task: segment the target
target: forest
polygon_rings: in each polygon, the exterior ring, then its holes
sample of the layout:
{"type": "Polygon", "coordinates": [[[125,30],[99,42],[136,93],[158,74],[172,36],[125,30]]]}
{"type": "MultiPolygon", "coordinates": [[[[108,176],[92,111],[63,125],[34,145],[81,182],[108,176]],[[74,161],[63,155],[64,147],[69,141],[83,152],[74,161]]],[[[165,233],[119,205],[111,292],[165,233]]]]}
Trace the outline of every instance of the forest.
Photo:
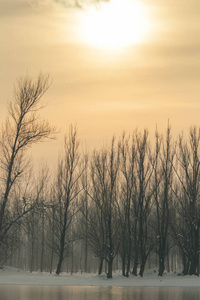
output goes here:
{"type": "Polygon", "coordinates": [[[163,276],[165,269],[173,272],[179,270],[182,275],[199,275],[200,185],[200,128],[192,126],[187,137],[182,133],[177,137],[173,138],[170,122],[166,127],[166,131],[162,134],[157,127],[154,136],[151,140],[148,130],[133,129],[131,134],[125,132],[119,137],[114,136],[107,146],[84,153],[81,149],[76,126],[71,125],[64,138],[63,155],[59,157],[54,173],[46,166],[41,168],[35,176],[28,151],[33,144],[57,137],[57,130],[40,117],[39,113],[43,106],[43,96],[51,84],[49,76],[41,73],[35,80],[27,76],[18,80],[15,87],[13,100],[8,104],[8,115],[1,128],[0,139],[0,266],[7,265],[31,271],[50,272],[89,272],[106,273],[108,278],[112,278],[113,270],[120,269],[123,276],[135,275],[143,276],[145,268],[158,267],[158,276],[163,276]]]}

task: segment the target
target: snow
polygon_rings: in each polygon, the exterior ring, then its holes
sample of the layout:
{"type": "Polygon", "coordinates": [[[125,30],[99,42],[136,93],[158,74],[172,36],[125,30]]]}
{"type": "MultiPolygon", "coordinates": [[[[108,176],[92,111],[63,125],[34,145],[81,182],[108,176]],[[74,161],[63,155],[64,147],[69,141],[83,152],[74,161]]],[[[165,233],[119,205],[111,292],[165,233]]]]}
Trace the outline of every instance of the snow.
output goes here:
{"type": "Polygon", "coordinates": [[[181,286],[188,287],[200,287],[200,278],[196,276],[179,276],[177,273],[173,274],[165,273],[163,277],[159,277],[156,269],[147,270],[145,273],[143,278],[139,277],[140,276],[136,277],[132,275],[128,278],[122,276],[120,271],[113,272],[113,279],[107,279],[105,274],[100,276],[96,274],[92,273],[75,273],[72,275],[68,273],[61,273],[59,276],[54,273],[54,274],[35,272],[32,273],[24,271],[9,267],[5,267],[2,269],[0,269],[0,285],[47,285],[60,286],[120,286],[139,287],[144,286],[161,287],[177,287],[181,286]]]}

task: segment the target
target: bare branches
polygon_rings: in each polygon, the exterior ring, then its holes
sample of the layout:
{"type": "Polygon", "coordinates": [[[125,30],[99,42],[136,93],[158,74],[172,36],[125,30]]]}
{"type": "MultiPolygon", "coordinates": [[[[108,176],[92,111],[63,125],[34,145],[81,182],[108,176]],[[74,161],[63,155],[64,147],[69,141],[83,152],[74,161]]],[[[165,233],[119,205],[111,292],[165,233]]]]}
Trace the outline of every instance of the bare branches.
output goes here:
{"type": "MultiPolygon", "coordinates": [[[[199,256],[200,248],[199,244],[200,228],[200,220],[199,216],[200,210],[199,196],[200,184],[200,151],[199,153],[200,145],[200,130],[193,126],[190,130],[189,142],[185,142],[182,134],[179,138],[179,151],[177,155],[177,160],[179,165],[179,169],[174,168],[179,183],[181,187],[181,192],[175,192],[177,200],[176,210],[177,214],[176,221],[172,224],[173,232],[180,248],[181,248],[183,256],[187,257],[188,263],[184,265],[184,274],[191,274],[199,275],[199,256]]],[[[186,258],[185,258],[184,262],[186,262],[186,258]]]]}
{"type": "Polygon", "coordinates": [[[51,84],[48,73],[47,75],[41,73],[34,82],[29,76],[19,79],[14,91],[14,100],[9,103],[8,113],[8,117],[2,129],[0,140],[0,167],[2,170],[2,182],[4,185],[4,189],[2,197],[2,201],[0,207],[0,232],[2,227],[6,207],[8,203],[10,191],[17,180],[24,172],[28,165],[27,154],[27,148],[38,142],[43,141],[48,138],[52,138],[56,132],[55,128],[50,126],[48,122],[40,119],[38,112],[43,106],[41,104],[41,99],[51,84]]]}
{"type": "Polygon", "coordinates": [[[64,157],[59,161],[57,174],[55,182],[53,189],[52,202],[52,206],[54,213],[53,217],[54,231],[54,248],[56,244],[56,252],[58,257],[58,261],[56,273],[59,274],[61,271],[62,264],[64,259],[69,252],[69,246],[73,240],[71,231],[72,221],[76,215],[79,211],[78,198],[79,195],[83,189],[79,183],[83,174],[85,167],[80,166],[80,161],[81,157],[79,153],[79,143],[77,137],[77,131],[76,127],[70,126],[68,135],[65,136],[64,151],[64,157]]]}

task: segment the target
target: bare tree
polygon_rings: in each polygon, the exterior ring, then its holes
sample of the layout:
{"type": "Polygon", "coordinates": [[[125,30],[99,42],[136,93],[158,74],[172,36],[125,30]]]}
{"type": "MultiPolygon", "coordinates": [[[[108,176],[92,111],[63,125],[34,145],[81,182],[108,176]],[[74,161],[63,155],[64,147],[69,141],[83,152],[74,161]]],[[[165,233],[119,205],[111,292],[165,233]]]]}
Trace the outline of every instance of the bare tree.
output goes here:
{"type": "Polygon", "coordinates": [[[27,76],[19,80],[14,91],[14,100],[9,103],[8,113],[8,117],[2,129],[0,139],[0,157],[1,179],[2,188],[0,204],[0,241],[2,241],[8,231],[15,222],[17,220],[23,216],[30,210],[30,206],[27,206],[24,201],[24,208],[21,214],[17,215],[11,221],[7,222],[5,218],[6,211],[9,209],[9,204],[10,200],[9,196],[14,185],[20,177],[24,174],[28,164],[27,155],[27,149],[36,143],[52,137],[55,132],[55,128],[50,127],[49,123],[39,118],[38,112],[42,107],[41,98],[50,86],[49,75],[40,74],[35,81],[27,76]]]}
{"type": "Polygon", "coordinates": [[[79,144],[77,137],[77,133],[76,129],[71,126],[69,132],[68,136],[66,136],[65,141],[64,158],[59,161],[58,167],[58,171],[54,189],[53,210],[55,220],[54,221],[54,242],[55,252],[58,257],[58,261],[56,273],[59,274],[61,271],[62,264],[64,259],[69,253],[70,247],[73,242],[73,237],[71,228],[72,224],[72,220],[79,210],[78,196],[83,189],[80,183],[81,177],[84,171],[84,168],[80,169],[80,155],[78,150],[79,144]]]}
{"type": "Polygon", "coordinates": [[[133,227],[134,223],[133,218],[133,204],[132,200],[134,196],[136,175],[135,172],[136,148],[134,136],[131,140],[125,137],[125,133],[124,133],[120,142],[119,145],[121,157],[120,168],[122,174],[122,178],[120,178],[121,185],[120,194],[120,202],[119,206],[120,216],[119,216],[121,231],[121,242],[120,249],[122,261],[122,274],[128,277],[130,272],[131,256],[133,245],[133,227]]]}
{"type": "Polygon", "coordinates": [[[167,255],[169,246],[169,232],[170,218],[172,203],[172,190],[173,168],[173,163],[175,155],[175,147],[172,140],[171,133],[171,129],[170,125],[168,125],[165,142],[162,143],[161,151],[160,156],[160,165],[162,176],[161,180],[157,178],[158,174],[158,168],[155,172],[155,182],[156,186],[155,195],[156,213],[157,219],[156,217],[157,226],[158,246],[156,252],[158,253],[159,265],[159,271],[158,275],[162,277],[165,267],[165,259],[167,255]],[[158,180],[160,180],[159,187],[159,194],[158,191],[158,180]]]}
{"type": "Polygon", "coordinates": [[[176,224],[175,221],[172,225],[176,239],[182,251],[185,261],[187,257],[188,263],[184,270],[184,274],[199,275],[199,255],[200,247],[199,243],[200,233],[200,203],[199,199],[200,191],[200,155],[199,151],[200,147],[200,129],[193,127],[190,132],[189,146],[187,142],[184,142],[183,135],[180,136],[179,141],[179,150],[178,161],[180,168],[179,172],[175,171],[181,186],[181,193],[176,193],[177,199],[178,200],[177,211],[178,215],[176,224]]]}
{"type": "MultiPolygon", "coordinates": [[[[151,182],[153,171],[153,169],[150,163],[149,152],[148,131],[144,130],[143,134],[138,134],[136,131],[136,150],[137,154],[136,159],[137,177],[135,189],[135,194],[133,198],[134,212],[134,216],[136,224],[135,227],[135,245],[139,251],[141,264],[140,265],[140,276],[142,277],[144,272],[145,266],[147,259],[153,248],[156,240],[154,234],[152,234],[151,226],[149,221],[151,216],[153,190],[151,188],[151,182]]],[[[135,262],[135,270],[136,268],[137,259],[135,262]]]]}
{"type": "Polygon", "coordinates": [[[86,274],[88,271],[88,250],[89,246],[88,237],[88,210],[90,209],[89,196],[88,190],[89,188],[88,159],[88,154],[85,154],[84,157],[84,167],[85,171],[82,177],[82,185],[85,192],[82,194],[81,199],[81,208],[80,210],[81,214],[79,220],[79,224],[78,229],[79,233],[78,233],[80,238],[83,242],[85,246],[84,251],[85,256],[84,259],[84,267],[86,274]]]}
{"type": "Polygon", "coordinates": [[[100,259],[100,272],[104,258],[107,262],[108,266],[107,278],[112,278],[112,267],[114,258],[117,253],[119,246],[119,241],[117,238],[117,230],[116,221],[118,194],[117,178],[119,166],[119,153],[115,146],[115,141],[113,137],[110,150],[94,151],[91,164],[91,184],[92,186],[89,195],[93,202],[92,206],[93,210],[89,210],[88,217],[89,227],[89,236],[94,238],[93,250],[100,259]],[[94,218],[96,214],[96,220],[94,218]]]}

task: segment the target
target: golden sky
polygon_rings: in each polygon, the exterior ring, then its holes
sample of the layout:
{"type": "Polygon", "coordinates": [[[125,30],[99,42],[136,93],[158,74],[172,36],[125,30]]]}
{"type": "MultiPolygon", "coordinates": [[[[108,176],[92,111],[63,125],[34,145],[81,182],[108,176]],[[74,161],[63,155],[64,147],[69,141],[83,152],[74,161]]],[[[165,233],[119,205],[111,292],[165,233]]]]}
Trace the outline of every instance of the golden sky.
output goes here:
{"type": "Polygon", "coordinates": [[[136,18],[137,14],[126,8],[127,2],[123,0],[116,1],[121,7],[116,17],[120,26],[114,24],[114,12],[108,15],[109,25],[105,15],[99,30],[93,22],[97,17],[86,7],[81,10],[69,8],[65,5],[68,0],[0,0],[0,87],[1,91],[0,110],[1,123],[5,119],[8,101],[12,98],[14,84],[19,76],[28,74],[34,77],[41,71],[50,73],[53,83],[45,96],[45,100],[48,104],[43,113],[52,125],[56,125],[61,131],[56,141],[34,148],[38,156],[46,157],[51,160],[53,153],[57,155],[62,144],[64,134],[71,123],[77,124],[80,139],[88,148],[100,146],[114,134],[119,135],[125,130],[131,133],[137,126],[140,130],[146,127],[153,132],[156,126],[163,132],[169,119],[175,134],[182,130],[187,131],[192,124],[200,126],[200,0],[129,0],[141,7],[145,15],[139,14],[139,23],[130,23],[120,32],[128,18],[136,18]],[[122,47],[116,44],[110,49],[104,45],[105,41],[99,47],[98,40],[103,26],[108,29],[111,23],[117,30],[116,39],[121,35],[130,40],[129,44],[122,47]],[[144,23],[147,28],[145,35],[139,31],[139,40],[131,40],[137,26],[142,28],[144,23]],[[87,33],[86,25],[93,29],[91,40],[84,39],[87,33]]]}

